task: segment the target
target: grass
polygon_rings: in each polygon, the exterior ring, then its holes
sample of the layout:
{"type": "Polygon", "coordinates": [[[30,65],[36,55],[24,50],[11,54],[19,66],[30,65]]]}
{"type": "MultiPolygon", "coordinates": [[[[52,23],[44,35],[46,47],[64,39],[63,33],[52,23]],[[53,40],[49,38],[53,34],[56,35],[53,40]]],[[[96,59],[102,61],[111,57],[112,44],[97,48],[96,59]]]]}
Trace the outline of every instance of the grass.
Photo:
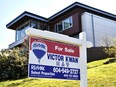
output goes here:
{"type": "Polygon", "coordinates": [[[48,79],[34,79],[26,78],[24,79],[16,80],[12,81],[8,81],[2,82],[0,83],[0,87],[73,87],[77,86],[78,87],[79,86],[79,82],[77,81],[64,80],[60,80],[48,79]]]}
{"type": "Polygon", "coordinates": [[[116,62],[110,62],[107,64],[103,64],[111,60],[109,57],[108,59],[106,59],[98,61],[92,62],[88,64],[88,87],[116,87],[116,62]]]}
{"type": "MultiPolygon", "coordinates": [[[[110,59],[112,58],[107,58],[107,59],[96,61],[88,63],[88,87],[116,87],[116,62],[109,62],[108,61],[112,60],[110,59]],[[103,63],[106,63],[107,62],[109,63],[105,64],[103,63]]],[[[26,78],[17,80],[8,81],[10,80],[6,81],[0,82],[0,87],[79,87],[80,81],[63,80],[45,79],[37,79],[26,78]]]]}

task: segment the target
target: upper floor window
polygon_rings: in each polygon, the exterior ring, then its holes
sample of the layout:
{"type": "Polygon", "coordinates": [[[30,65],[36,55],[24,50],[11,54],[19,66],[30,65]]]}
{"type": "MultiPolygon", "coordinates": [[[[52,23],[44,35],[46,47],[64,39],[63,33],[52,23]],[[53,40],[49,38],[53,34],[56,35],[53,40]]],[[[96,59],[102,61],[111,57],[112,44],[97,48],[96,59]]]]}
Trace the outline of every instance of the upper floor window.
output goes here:
{"type": "Polygon", "coordinates": [[[30,20],[26,22],[17,28],[16,33],[16,41],[21,39],[25,37],[26,35],[25,30],[30,27],[37,29],[47,30],[48,29],[48,25],[46,23],[42,22],[35,21],[31,20],[30,20]]]}
{"type": "Polygon", "coordinates": [[[67,29],[71,27],[72,27],[73,23],[72,22],[72,16],[56,24],[56,31],[59,32],[67,29]]]}
{"type": "Polygon", "coordinates": [[[32,21],[28,21],[22,25],[18,28],[17,27],[16,34],[16,41],[21,39],[25,37],[26,35],[25,30],[30,27],[37,28],[37,23],[32,21]]]}

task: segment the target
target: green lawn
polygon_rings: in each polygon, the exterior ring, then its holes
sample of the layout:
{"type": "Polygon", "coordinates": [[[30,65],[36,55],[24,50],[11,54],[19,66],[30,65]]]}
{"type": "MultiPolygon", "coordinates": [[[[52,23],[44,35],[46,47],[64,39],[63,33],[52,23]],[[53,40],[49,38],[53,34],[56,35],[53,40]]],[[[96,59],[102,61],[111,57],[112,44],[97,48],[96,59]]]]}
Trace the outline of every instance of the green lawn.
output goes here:
{"type": "Polygon", "coordinates": [[[92,62],[88,64],[88,87],[116,87],[116,62],[111,62],[108,64],[102,64],[109,60],[112,60],[110,59],[106,59],[104,60],[92,62]]]}
{"type": "MultiPolygon", "coordinates": [[[[111,62],[107,64],[103,64],[107,61],[111,60],[111,58],[109,58],[107,59],[101,60],[89,63],[88,64],[88,87],[116,87],[116,62],[111,62]]],[[[26,78],[18,80],[6,81],[0,82],[0,87],[79,87],[80,81],[63,80],[45,79],[35,79],[26,78]]]]}

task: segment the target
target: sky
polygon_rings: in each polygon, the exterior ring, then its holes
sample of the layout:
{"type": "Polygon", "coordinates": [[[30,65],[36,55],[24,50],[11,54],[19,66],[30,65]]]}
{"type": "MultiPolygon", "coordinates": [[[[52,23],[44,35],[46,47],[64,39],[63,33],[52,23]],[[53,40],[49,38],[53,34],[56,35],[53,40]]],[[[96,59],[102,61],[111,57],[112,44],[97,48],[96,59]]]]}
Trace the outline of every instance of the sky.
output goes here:
{"type": "Polygon", "coordinates": [[[3,49],[5,49],[9,47],[7,46],[15,41],[15,31],[10,29],[8,29],[6,28],[6,24],[7,24],[19,15],[25,11],[29,11],[30,12],[47,18],[51,16],[64,8],[77,1],[78,2],[85,4],[98,9],[111,13],[116,15],[116,0],[0,0],[0,50],[3,49]]]}

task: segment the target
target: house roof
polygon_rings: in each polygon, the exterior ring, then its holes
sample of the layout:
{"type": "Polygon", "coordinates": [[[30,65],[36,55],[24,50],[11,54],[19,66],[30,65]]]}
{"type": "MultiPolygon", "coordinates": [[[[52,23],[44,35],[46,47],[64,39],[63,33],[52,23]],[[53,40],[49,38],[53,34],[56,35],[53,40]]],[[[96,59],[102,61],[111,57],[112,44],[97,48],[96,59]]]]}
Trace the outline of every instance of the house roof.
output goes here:
{"type": "Polygon", "coordinates": [[[78,2],[76,2],[74,3],[60,11],[50,17],[49,16],[49,20],[52,20],[61,15],[65,13],[66,12],[71,11],[73,9],[77,8],[81,8],[86,10],[90,12],[93,12],[106,17],[111,19],[116,20],[116,15],[112,14],[102,10],[95,8],[92,7],[78,2]]]}
{"type": "Polygon", "coordinates": [[[18,25],[22,23],[26,20],[33,19],[40,20],[46,22],[48,22],[47,18],[34,14],[26,11],[24,12],[17,17],[6,25],[7,28],[15,29],[18,25]]]}
{"type": "Polygon", "coordinates": [[[76,2],[74,3],[60,11],[48,18],[48,19],[44,17],[31,13],[26,11],[24,12],[5,26],[8,28],[11,28],[12,29],[16,27],[17,25],[21,23],[25,20],[29,20],[29,18],[30,18],[43,21],[47,22],[50,21],[54,20],[58,17],[74,9],[79,8],[84,9],[88,12],[95,13],[107,18],[111,19],[116,21],[116,15],[103,11],[89,6],[78,2],[76,2]]]}

